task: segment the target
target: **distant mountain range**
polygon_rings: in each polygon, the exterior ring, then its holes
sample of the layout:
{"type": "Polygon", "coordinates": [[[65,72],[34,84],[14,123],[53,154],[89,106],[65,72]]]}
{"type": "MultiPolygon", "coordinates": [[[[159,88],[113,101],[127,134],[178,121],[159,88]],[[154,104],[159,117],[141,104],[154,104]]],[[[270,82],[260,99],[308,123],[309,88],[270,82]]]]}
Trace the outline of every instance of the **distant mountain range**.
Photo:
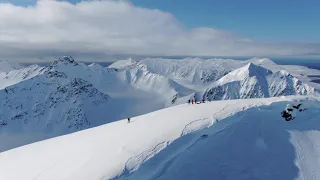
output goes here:
{"type": "Polygon", "coordinates": [[[257,98],[292,95],[313,95],[318,89],[306,75],[320,73],[318,71],[296,66],[280,66],[267,59],[252,59],[245,61],[218,59],[205,60],[198,58],[188,58],[183,60],[163,59],[159,58],[153,59],[149,58],[137,62],[130,59],[116,62],[107,67],[103,67],[96,63],[88,65],[76,62],[72,57],[63,57],[58,59],[49,66],[42,67],[37,65],[23,66],[5,61],[0,61],[0,67],[6,67],[0,70],[0,152],[16,147],[41,140],[66,134],[112,122],[117,120],[140,115],[168,107],[185,103],[190,99],[213,101],[218,100],[257,98]]]}

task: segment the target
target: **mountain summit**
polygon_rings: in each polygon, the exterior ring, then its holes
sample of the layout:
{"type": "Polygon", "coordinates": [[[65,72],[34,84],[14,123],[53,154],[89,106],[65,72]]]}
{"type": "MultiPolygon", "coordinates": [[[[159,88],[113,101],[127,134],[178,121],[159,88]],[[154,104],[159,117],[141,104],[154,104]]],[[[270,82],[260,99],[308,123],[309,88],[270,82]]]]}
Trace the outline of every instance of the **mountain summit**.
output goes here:
{"type": "Polygon", "coordinates": [[[314,93],[314,88],[308,85],[304,84],[299,80],[288,73],[284,71],[280,71],[275,73],[269,70],[251,63],[250,63],[240,68],[235,70],[234,70],[218,80],[212,88],[207,89],[204,94],[204,98],[210,100],[240,99],[255,98],[271,97],[287,95],[310,95],[314,93]]]}

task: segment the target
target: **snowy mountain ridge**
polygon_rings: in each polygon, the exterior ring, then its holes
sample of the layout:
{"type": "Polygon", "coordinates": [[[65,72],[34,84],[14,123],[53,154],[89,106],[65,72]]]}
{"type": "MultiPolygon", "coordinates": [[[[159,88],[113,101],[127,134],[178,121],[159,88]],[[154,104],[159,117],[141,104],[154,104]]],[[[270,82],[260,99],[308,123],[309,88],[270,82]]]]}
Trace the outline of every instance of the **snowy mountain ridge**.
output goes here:
{"type": "Polygon", "coordinates": [[[271,71],[256,65],[252,64],[253,63],[248,63],[248,64],[238,69],[232,71],[226,75],[220,78],[220,79],[216,81],[216,84],[224,84],[225,82],[240,81],[246,78],[255,76],[259,77],[263,76],[267,76],[273,73],[271,71]]]}
{"type": "Polygon", "coordinates": [[[0,111],[0,152],[5,150],[48,138],[62,135],[100,125],[111,121],[112,118],[107,117],[111,114],[104,109],[110,109],[109,99],[109,95],[100,92],[91,84],[83,79],[77,78],[69,79],[65,73],[51,70],[46,71],[42,74],[12,86],[6,88],[0,91],[1,106],[0,111]]]}
{"type": "Polygon", "coordinates": [[[30,79],[34,77],[42,74],[46,69],[45,67],[41,67],[37,65],[31,65],[31,66],[23,68],[17,70],[13,70],[9,72],[5,73],[1,73],[0,71],[0,89],[4,89],[5,88],[23,81],[26,80],[30,79]]]}
{"type": "Polygon", "coordinates": [[[272,71],[251,63],[250,63],[245,66],[235,70],[231,72],[217,81],[212,88],[207,89],[203,96],[204,99],[211,100],[239,99],[255,98],[272,97],[282,96],[289,95],[313,95],[315,90],[314,88],[306,84],[304,84],[299,80],[295,78],[287,72],[281,71],[273,73],[272,71]]]}
{"type": "MultiPolygon", "coordinates": [[[[213,59],[205,60],[198,58],[188,58],[181,60],[172,59],[154,58],[148,58],[137,62],[136,62],[131,59],[119,61],[109,66],[110,67],[118,69],[128,69],[136,67],[147,70],[153,73],[173,79],[182,79],[186,80],[190,83],[196,84],[207,83],[213,82],[231,70],[231,65],[225,66],[226,60],[218,59],[213,59]]],[[[230,61],[238,62],[234,60],[227,60],[230,61]]]]}
{"type": "Polygon", "coordinates": [[[204,84],[210,84],[214,82],[230,72],[234,70],[244,66],[250,63],[254,64],[275,72],[279,71],[284,70],[291,74],[303,82],[312,86],[319,90],[320,90],[320,84],[313,83],[311,78],[307,75],[320,75],[320,71],[302,66],[290,65],[279,65],[275,63],[271,60],[267,58],[254,58],[243,61],[242,60],[222,59],[217,58],[211,59],[192,58],[178,59],[150,58],[135,62],[132,59],[119,61],[109,66],[116,69],[129,69],[134,67],[138,67],[146,69],[153,73],[165,76],[174,80],[182,83],[186,86],[191,87],[196,83],[198,87],[204,84]]]}
{"type": "Polygon", "coordinates": [[[320,157],[320,153],[317,149],[320,129],[318,121],[320,112],[319,97],[313,96],[315,88],[310,85],[306,76],[292,66],[280,66],[267,59],[253,59],[245,61],[225,60],[219,59],[205,60],[198,58],[188,58],[183,60],[155,59],[151,58],[136,62],[131,59],[117,62],[107,68],[95,63],[88,65],[76,62],[72,57],[64,56],[47,67],[32,66],[0,74],[0,179],[9,180],[21,179],[32,180],[56,180],[159,179],[171,180],[176,179],[235,179],[243,180],[252,179],[319,179],[320,175],[316,168],[319,164],[314,157],[320,157]],[[189,99],[197,99],[198,104],[187,104],[189,99]],[[132,117],[130,123],[126,122],[128,117],[132,117]],[[199,104],[203,98],[208,101],[199,104]]]}
{"type": "Polygon", "coordinates": [[[312,160],[320,156],[320,152],[317,148],[320,128],[318,122],[320,111],[319,98],[290,96],[292,97],[217,101],[198,105],[182,105],[165,109],[134,118],[130,124],[123,120],[71,134],[36,143],[4,152],[0,154],[0,179],[10,180],[8,179],[69,180],[125,179],[130,180],[153,179],[224,179],[222,178],[243,180],[252,179],[304,179],[317,180],[320,176],[318,169],[319,162],[312,160]],[[302,103],[306,111],[298,112],[294,121],[286,122],[279,113],[289,104],[295,104],[302,103]]]}
{"type": "MultiPolygon", "coordinates": [[[[172,65],[170,60],[164,60],[164,65],[161,66],[160,59],[153,65],[145,65],[157,60],[148,59],[141,62],[135,62],[131,59],[115,63],[108,68],[103,67],[96,63],[89,65],[76,62],[72,57],[64,56],[47,67],[42,67],[35,65],[18,70],[11,71],[0,79],[1,88],[0,95],[2,109],[0,111],[0,139],[7,139],[7,132],[15,133],[11,145],[2,142],[0,150],[6,150],[33,142],[82,130],[129,117],[133,117],[165,108],[185,103],[194,97],[198,99],[212,100],[267,97],[298,94],[309,95],[313,93],[313,88],[306,85],[284,71],[274,73],[254,64],[248,64],[227,73],[233,67],[238,66],[234,60],[231,65],[229,60],[215,59],[216,65],[209,60],[191,59],[185,61],[173,62],[179,71],[175,74],[172,68],[167,69],[161,69],[172,65]],[[201,81],[202,76],[197,76],[198,80],[194,83],[194,75],[202,72],[207,72],[207,77],[212,76],[211,83],[201,81]],[[19,140],[24,134],[38,132],[29,137],[19,140]],[[227,74],[216,82],[212,80],[225,73],[227,74]],[[209,73],[214,66],[213,75],[209,73]],[[221,69],[224,73],[215,73],[221,69]],[[224,65],[228,68],[217,68],[224,65]],[[23,131],[17,131],[13,129],[23,129],[23,131]],[[67,111],[71,112],[70,119],[67,111]],[[207,70],[200,69],[206,66],[207,70]]],[[[272,64],[271,60],[263,59],[261,60],[249,60],[254,62],[272,64]]]]}
{"type": "Polygon", "coordinates": [[[18,83],[14,84],[12,80],[12,85],[0,90],[1,107],[0,112],[0,152],[23,145],[45,139],[62,135],[97,126],[130,116],[139,115],[173,105],[177,98],[182,97],[193,92],[169,79],[138,69],[133,69],[126,71],[117,71],[107,68],[102,68],[96,65],[87,65],[75,62],[71,57],[63,57],[54,62],[48,67],[31,66],[19,72],[14,71],[10,72],[18,83]],[[142,107],[141,104],[147,104],[142,107]],[[27,137],[25,134],[31,134],[27,137]]]}

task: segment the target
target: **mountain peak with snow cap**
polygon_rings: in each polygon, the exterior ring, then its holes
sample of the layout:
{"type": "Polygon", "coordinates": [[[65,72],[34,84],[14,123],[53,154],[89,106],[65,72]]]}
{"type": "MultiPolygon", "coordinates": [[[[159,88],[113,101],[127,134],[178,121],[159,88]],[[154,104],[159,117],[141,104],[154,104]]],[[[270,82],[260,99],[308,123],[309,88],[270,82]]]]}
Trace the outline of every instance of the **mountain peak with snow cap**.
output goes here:
{"type": "Polygon", "coordinates": [[[205,93],[204,97],[205,99],[214,100],[237,99],[272,97],[286,95],[311,95],[314,93],[314,89],[308,85],[303,83],[285,71],[279,71],[274,73],[269,70],[259,66],[252,63],[250,63],[242,67],[231,72],[220,79],[215,83],[213,87],[208,89],[205,93]]]}
{"type": "Polygon", "coordinates": [[[263,76],[268,75],[272,73],[271,71],[260,66],[256,65],[252,63],[248,63],[247,65],[240,69],[243,71],[248,74],[249,77],[258,76],[263,76]]]}
{"type": "Polygon", "coordinates": [[[132,59],[133,58],[129,58],[125,60],[120,60],[113,63],[109,66],[107,67],[117,69],[129,68],[137,63],[137,62],[132,59]]]}
{"type": "Polygon", "coordinates": [[[71,64],[75,66],[79,64],[70,56],[64,56],[59,58],[50,65],[52,66],[62,65],[61,64],[67,65],[71,64]]]}
{"type": "Polygon", "coordinates": [[[218,84],[224,84],[225,82],[236,81],[240,81],[249,77],[260,77],[267,76],[273,73],[269,70],[259,66],[252,63],[248,63],[248,64],[238,69],[232,71],[217,81],[218,84]]]}
{"type": "Polygon", "coordinates": [[[96,69],[100,69],[104,67],[102,66],[98,63],[94,63],[96,62],[92,63],[89,65],[88,66],[96,69]]]}

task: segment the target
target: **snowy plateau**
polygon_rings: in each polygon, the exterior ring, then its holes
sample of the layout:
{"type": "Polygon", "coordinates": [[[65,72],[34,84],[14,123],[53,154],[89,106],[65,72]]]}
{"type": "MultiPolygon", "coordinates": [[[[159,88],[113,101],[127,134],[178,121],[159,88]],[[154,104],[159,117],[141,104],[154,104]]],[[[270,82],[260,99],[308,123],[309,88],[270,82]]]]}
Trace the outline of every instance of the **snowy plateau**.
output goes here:
{"type": "Polygon", "coordinates": [[[38,65],[24,66],[6,61],[0,61],[0,180],[95,180],[124,179],[145,180],[162,179],[169,180],[180,179],[184,180],[217,179],[222,180],[283,179],[320,179],[320,142],[320,99],[319,95],[320,85],[313,82],[310,76],[320,76],[320,71],[300,66],[278,65],[270,60],[257,58],[246,60],[188,58],[180,60],[157,58],[148,58],[136,62],[131,59],[118,61],[105,68],[96,63],[88,65],[76,61],[71,57],[66,56],[58,59],[49,66],[43,67],[38,65]],[[290,122],[283,117],[284,112],[290,115],[290,122]],[[195,100],[197,104],[188,104],[188,100],[195,100]],[[127,117],[131,117],[131,122],[127,123],[127,117]]]}

